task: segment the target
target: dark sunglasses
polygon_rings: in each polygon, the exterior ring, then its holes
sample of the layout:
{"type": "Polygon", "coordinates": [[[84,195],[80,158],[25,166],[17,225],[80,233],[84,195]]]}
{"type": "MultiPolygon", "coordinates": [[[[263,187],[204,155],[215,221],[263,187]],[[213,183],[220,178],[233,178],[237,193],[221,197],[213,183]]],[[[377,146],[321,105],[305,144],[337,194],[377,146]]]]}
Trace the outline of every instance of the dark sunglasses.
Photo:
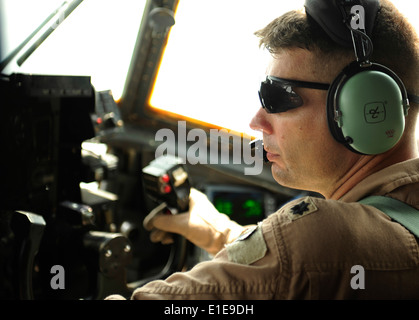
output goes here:
{"type": "Polygon", "coordinates": [[[267,76],[266,80],[260,83],[259,97],[263,108],[269,113],[278,113],[283,112],[300,107],[304,104],[302,98],[292,89],[296,87],[323,90],[328,90],[330,85],[329,84],[292,80],[284,79],[271,76],[267,76]]]}

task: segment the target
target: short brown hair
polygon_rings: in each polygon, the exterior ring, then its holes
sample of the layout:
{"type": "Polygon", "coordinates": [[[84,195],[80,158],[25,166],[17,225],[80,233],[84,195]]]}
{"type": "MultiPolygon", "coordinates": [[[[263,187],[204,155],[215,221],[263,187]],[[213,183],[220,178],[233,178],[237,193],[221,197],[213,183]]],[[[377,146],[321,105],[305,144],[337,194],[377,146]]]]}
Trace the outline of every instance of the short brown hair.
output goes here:
{"type": "MultiPolygon", "coordinates": [[[[374,51],[370,61],[382,64],[393,70],[402,79],[409,93],[419,95],[419,79],[418,75],[419,65],[419,40],[414,28],[394,6],[389,0],[380,0],[381,8],[377,15],[371,38],[374,46],[374,51]]],[[[307,49],[314,52],[319,59],[335,59],[349,62],[355,59],[353,49],[341,46],[332,40],[323,29],[302,11],[290,11],[273,21],[264,28],[255,33],[260,39],[260,45],[273,53],[288,49],[297,48],[307,49]]]]}

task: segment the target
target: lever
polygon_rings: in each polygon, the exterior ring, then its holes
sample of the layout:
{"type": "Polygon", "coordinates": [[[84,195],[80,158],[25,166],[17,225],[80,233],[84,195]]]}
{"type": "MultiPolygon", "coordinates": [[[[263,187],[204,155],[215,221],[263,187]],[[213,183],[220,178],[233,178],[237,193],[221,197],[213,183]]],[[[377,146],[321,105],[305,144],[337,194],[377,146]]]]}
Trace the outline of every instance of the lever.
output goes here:
{"type": "Polygon", "coordinates": [[[44,218],[41,216],[33,213],[22,211],[15,211],[11,221],[11,228],[14,233],[18,250],[17,261],[19,298],[25,300],[33,300],[34,298],[32,283],[35,257],[38,252],[40,244],[46,224],[44,218]]]}

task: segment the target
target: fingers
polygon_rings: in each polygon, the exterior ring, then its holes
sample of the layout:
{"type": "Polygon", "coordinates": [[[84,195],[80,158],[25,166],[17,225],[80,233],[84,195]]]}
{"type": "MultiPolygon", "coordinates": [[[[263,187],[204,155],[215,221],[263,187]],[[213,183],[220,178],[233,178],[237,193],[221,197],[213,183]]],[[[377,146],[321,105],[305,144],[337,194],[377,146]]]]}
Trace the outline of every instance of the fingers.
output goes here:
{"type": "Polygon", "coordinates": [[[145,218],[143,221],[143,225],[145,229],[149,231],[152,230],[153,226],[153,221],[156,216],[162,214],[162,211],[167,207],[166,203],[162,203],[151,211],[145,218]]]}
{"type": "Polygon", "coordinates": [[[183,214],[169,215],[156,215],[152,221],[153,227],[167,232],[176,233],[181,235],[185,235],[185,232],[188,227],[189,213],[181,213],[183,214]]]}
{"type": "Polygon", "coordinates": [[[161,242],[163,244],[172,244],[174,241],[171,233],[177,233],[182,235],[182,231],[184,231],[187,220],[186,214],[170,215],[163,213],[167,207],[166,203],[162,203],[148,214],[143,221],[143,225],[146,230],[151,231],[150,236],[150,240],[155,243],[161,242]]]}
{"type": "Polygon", "coordinates": [[[150,236],[150,240],[155,243],[160,242],[163,244],[171,244],[173,243],[173,239],[172,235],[164,231],[156,229],[155,229],[151,232],[150,236]]]}
{"type": "MultiPolygon", "coordinates": [[[[167,207],[166,203],[162,203],[148,214],[143,221],[143,225],[146,230],[151,231],[150,236],[150,240],[153,242],[160,242],[164,244],[168,244],[173,243],[173,236],[169,233],[176,233],[185,236],[188,232],[190,216],[190,212],[182,213],[174,215],[168,215],[163,213],[167,207]]],[[[190,192],[190,207],[193,206],[197,203],[203,202],[204,198],[207,201],[206,195],[197,190],[192,188],[190,192]]]]}

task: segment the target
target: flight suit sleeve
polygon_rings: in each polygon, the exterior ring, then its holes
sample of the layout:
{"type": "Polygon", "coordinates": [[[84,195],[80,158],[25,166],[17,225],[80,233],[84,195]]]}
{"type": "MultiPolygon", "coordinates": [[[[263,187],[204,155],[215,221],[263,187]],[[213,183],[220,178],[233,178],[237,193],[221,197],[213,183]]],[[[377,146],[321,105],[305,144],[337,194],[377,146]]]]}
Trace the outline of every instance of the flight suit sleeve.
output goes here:
{"type": "Polygon", "coordinates": [[[190,299],[270,299],[274,298],[278,282],[280,262],[276,240],[271,226],[267,221],[250,229],[231,244],[228,245],[215,256],[213,260],[200,263],[189,271],[176,273],[164,280],[153,281],[134,291],[132,298],[136,300],[157,299],[185,300],[190,299]]]}

